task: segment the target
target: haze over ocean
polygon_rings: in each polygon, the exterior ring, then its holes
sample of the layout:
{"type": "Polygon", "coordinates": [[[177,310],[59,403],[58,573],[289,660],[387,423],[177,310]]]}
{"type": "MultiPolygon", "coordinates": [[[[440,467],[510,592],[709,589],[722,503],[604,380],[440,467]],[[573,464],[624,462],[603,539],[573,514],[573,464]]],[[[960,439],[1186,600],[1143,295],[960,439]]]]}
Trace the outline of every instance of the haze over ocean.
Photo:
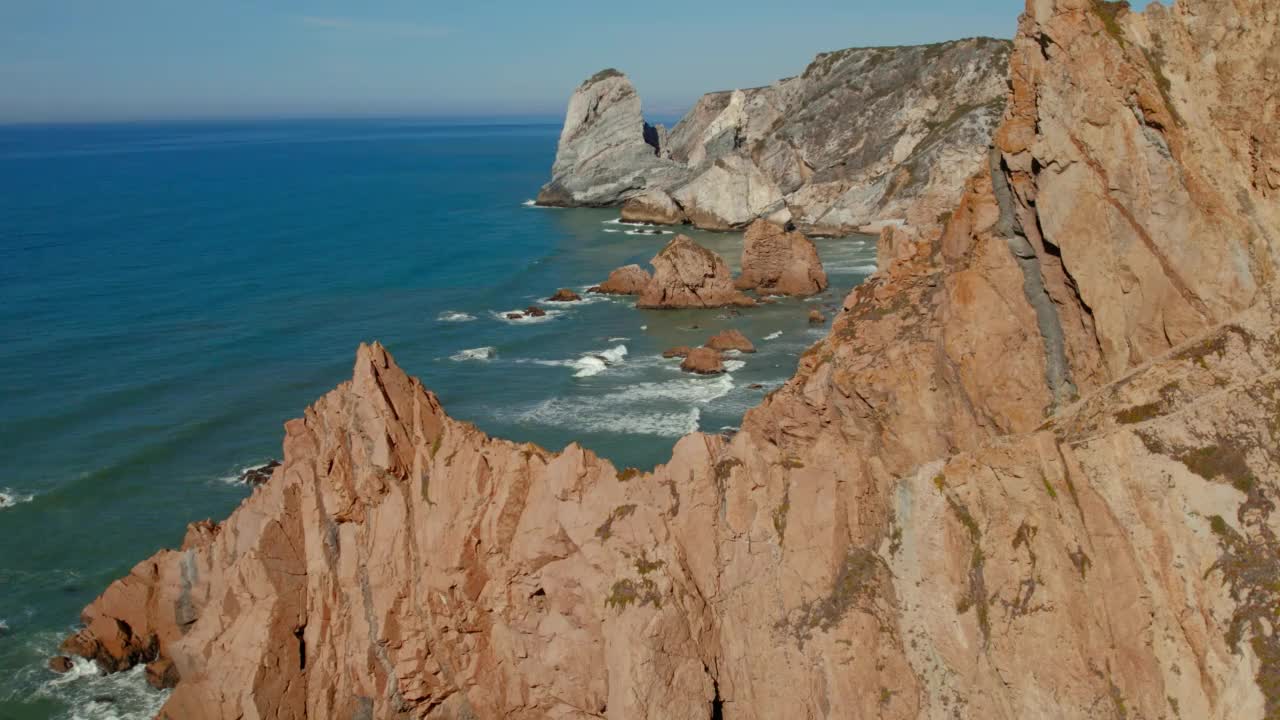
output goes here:
{"type": "MultiPolygon", "coordinates": [[[[714,432],[737,425],[743,412],[793,373],[797,355],[826,331],[806,324],[807,310],[834,303],[874,268],[875,244],[868,238],[817,241],[832,282],[831,290],[810,302],[786,301],[735,318],[726,311],[637,311],[629,298],[593,298],[581,305],[550,305],[542,322],[508,322],[503,316],[568,287],[581,291],[624,263],[647,262],[670,236],[640,235],[608,210],[557,210],[527,207],[552,163],[559,125],[391,120],[340,120],[0,127],[0,446],[7,449],[0,514],[0,718],[131,717],[158,702],[136,673],[101,679],[83,671],[55,680],[43,665],[85,604],[159,545],[177,546],[188,521],[225,517],[249,491],[229,481],[243,468],[279,456],[283,422],[348,377],[359,341],[382,340],[405,369],[439,394],[448,412],[491,433],[557,450],[574,439],[619,464],[649,467],[665,459],[677,436],[696,428],[714,432]],[[670,346],[696,344],[730,325],[744,331],[761,352],[731,359],[729,375],[705,378],[689,376],[659,354],[670,346]]],[[[741,236],[691,232],[736,267],[741,236]]]]}

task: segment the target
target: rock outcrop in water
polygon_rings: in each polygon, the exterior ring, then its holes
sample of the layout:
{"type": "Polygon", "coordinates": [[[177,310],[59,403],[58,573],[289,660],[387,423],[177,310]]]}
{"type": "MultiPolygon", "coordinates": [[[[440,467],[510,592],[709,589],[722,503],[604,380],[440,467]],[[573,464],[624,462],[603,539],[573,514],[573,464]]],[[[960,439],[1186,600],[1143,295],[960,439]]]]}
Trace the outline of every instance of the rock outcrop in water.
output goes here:
{"type": "Polygon", "coordinates": [[[719,351],[734,350],[745,353],[756,353],[755,347],[745,335],[736,329],[729,329],[716,334],[707,341],[703,346],[719,351]]]}
{"type": "Polygon", "coordinates": [[[634,88],[623,78],[595,76],[572,96],[552,179],[539,197],[539,203],[557,205],[623,204],[623,219],[663,224],[690,223],[713,231],[743,228],[762,216],[780,225],[792,221],[809,234],[841,235],[880,223],[904,219],[908,208],[923,202],[945,210],[955,205],[964,180],[980,166],[1005,100],[1010,43],[1000,40],[980,38],[924,46],[851,49],[818,55],[802,74],[765,87],[706,94],[664,138],[644,125],[634,88]],[[605,107],[594,115],[585,108],[605,107]]]}
{"type": "Polygon", "coordinates": [[[742,290],[752,289],[764,294],[798,296],[809,296],[825,290],[829,283],[813,242],[799,232],[787,232],[784,228],[764,220],[756,220],[745,232],[740,266],[741,272],[734,285],[742,290]]]}
{"type": "Polygon", "coordinates": [[[612,270],[605,282],[591,288],[590,292],[605,294],[628,295],[639,295],[652,279],[650,274],[639,265],[633,264],[612,270]]]}
{"type": "Polygon", "coordinates": [[[650,309],[705,308],[732,306],[749,306],[755,304],[752,299],[735,289],[731,273],[723,258],[684,235],[676,235],[650,262],[656,270],[638,298],[637,307],[650,309]]]}
{"type": "Polygon", "coordinates": [[[734,438],[694,433],[677,442],[670,462],[651,471],[619,470],[575,444],[558,453],[495,439],[453,419],[377,345],[360,348],[353,377],[286,426],[284,465],[223,524],[194,524],[182,546],[143,562],[84,611],[86,626],[67,646],[117,669],[145,661],[172,662],[179,680],[161,715],[172,718],[306,717],[921,718],[1273,718],[1280,715],[1280,638],[1273,627],[1280,574],[1280,288],[1280,193],[1275,59],[1280,53],[1280,10],[1271,0],[1183,0],[1137,13],[1086,0],[1030,0],[1015,44],[1011,98],[993,150],[951,213],[885,231],[887,264],[848,297],[828,336],[802,357],[796,376],[747,414],[734,438]]]}
{"type": "Polygon", "coordinates": [[[667,184],[684,178],[688,173],[658,157],[661,136],[665,131],[647,124],[642,117],[640,100],[628,77],[614,69],[605,69],[586,80],[575,91],[570,100],[552,171],[552,180],[540,190],[537,200],[538,204],[550,206],[602,206],[615,205],[654,184],[667,184]]]}

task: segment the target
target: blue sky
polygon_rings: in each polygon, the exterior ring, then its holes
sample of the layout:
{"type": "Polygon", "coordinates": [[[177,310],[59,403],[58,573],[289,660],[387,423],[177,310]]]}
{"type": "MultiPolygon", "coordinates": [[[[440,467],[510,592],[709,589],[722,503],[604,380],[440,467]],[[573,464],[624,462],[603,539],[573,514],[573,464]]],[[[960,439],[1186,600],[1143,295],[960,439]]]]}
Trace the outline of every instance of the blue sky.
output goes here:
{"type": "Polygon", "coordinates": [[[614,65],[634,80],[650,115],[676,114],[707,90],[758,85],[799,72],[817,52],[853,46],[922,43],[975,35],[1012,36],[1023,0],[816,0],[811,2],[670,0],[618,3],[589,0],[511,2],[492,0],[337,2],[209,0],[0,0],[0,122],[180,117],[398,115],[559,115],[572,88],[596,70],[614,65]]]}

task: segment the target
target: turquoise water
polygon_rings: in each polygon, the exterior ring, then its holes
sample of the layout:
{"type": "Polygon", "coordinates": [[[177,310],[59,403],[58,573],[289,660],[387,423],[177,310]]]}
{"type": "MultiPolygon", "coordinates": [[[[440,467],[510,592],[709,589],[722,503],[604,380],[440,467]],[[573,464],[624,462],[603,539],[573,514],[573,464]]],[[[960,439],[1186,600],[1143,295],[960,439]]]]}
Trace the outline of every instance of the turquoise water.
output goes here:
{"type": "MultiPolygon", "coordinates": [[[[371,121],[293,122],[0,128],[0,443],[5,460],[0,483],[0,692],[0,720],[53,717],[146,717],[161,699],[136,677],[98,678],[88,667],[61,679],[43,668],[81,609],[111,581],[162,546],[178,544],[188,521],[226,516],[248,491],[229,481],[240,469],[279,455],[282,423],[349,375],[357,343],[377,339],[439,395],[449,412],[492,433],[557,449],[575,439],[620,465],[650,467],[664,459],[684,432],[735,427],[745,410],[792,373],[798,355],[825,331],[806,324],[808,309],[835,303],[874,268],[874,244],[868,237],[818,241],[834,289],[813,301],[787,301],[734,315],[724,311],[639,312],[628,299],[595,298],[581,305],[542,305],[552,313],[541,322],[508,323],[501,314],[533,304],[561,287],[584,289],[621,264],[647,261],[670,236],[639,235],[608,210],[553,210],[528,207],[553,159],[558,126],[371,121]],[[733,373],[711,379],[687,376],[659,353],[674,344],[696,344],[727,326],[739,328],[761,352],[734,358],[733,373]]],[[[739,235],[694,233],[697,238],[737,264],[739,235]]]]}

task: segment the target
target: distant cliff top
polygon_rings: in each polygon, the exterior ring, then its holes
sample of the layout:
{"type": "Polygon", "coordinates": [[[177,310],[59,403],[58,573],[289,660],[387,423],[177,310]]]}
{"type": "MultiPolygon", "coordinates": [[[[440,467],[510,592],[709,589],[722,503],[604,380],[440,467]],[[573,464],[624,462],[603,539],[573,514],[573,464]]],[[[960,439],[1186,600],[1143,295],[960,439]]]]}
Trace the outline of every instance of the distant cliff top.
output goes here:
{"type": "Polygon", "coordinates": [[[802,73],[762,87],[711,92],[703,96],[670,131],[646,125],[632,84],[614,68],[598,72],[582,84],[571,99],[552,177],[538,198],[545,205],[614,206],[643,196],[649,204],[680,206],[671,219],[710,229],[740,229],[759,217],[794,223],[814,234],[845,234],[874,223],[901,220],[908,206],[925,196],[941,208],[955,203],[962,180],[978,166],[1003,106],[1011,41],[974,38],[918,46],[854,48],[818,54],[802,73]],[[598,89],[602,80],[622,77],[626,91],[615,92],[617,108],[598,89]]]}

